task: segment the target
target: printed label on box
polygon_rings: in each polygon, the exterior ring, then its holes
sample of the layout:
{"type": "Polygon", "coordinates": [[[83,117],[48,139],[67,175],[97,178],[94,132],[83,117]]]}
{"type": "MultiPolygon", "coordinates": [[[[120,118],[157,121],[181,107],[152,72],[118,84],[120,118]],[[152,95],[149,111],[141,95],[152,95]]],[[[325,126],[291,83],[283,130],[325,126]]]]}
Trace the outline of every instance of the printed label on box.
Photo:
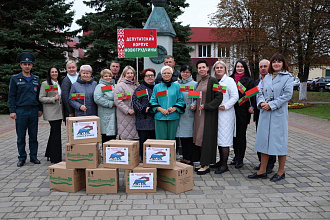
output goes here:
{"type": "Polygon", "coordinates": [[[97,138],[97,121],[89,121],[87,122],[74,122],[73,124],[73,128],[74,140],[84,139],[93,138],[97,138]]]}
{"type": "Polygon", "coordinates": [[[169,165],[170,163],[170,148],[162,148],[146,147],[146,163],[151,164],[162,164],[169,165]]]}
{"type": "Polygon", "coordinates": [[[55,177],[51,175],[50,176],[50,181],[52,184],[59,185],[67,185],[71,186],[73,184],[73,180],[72,177],[65,178],[59,177],[60,176],[55,177]]]}
{"type": "Polygon", "coordinates": [[[92,179],[88,178],[87,184],[89,185],[87,186],[93,187],[95,188],[109,186],[107,187],[115,186],[115,178],[105,179],[97,178],[99,179],[92,179]]]}
{"type": "Polygon", "coordinates": [[[106,147],[106,163],[117,164],[128,164],[128,148],[126,147],[106,147]]]}
{"type": "Polygon", "coordinates": [[[153,189],[153,173],[130,173],[129,176],[129,189],[153,189]]]}

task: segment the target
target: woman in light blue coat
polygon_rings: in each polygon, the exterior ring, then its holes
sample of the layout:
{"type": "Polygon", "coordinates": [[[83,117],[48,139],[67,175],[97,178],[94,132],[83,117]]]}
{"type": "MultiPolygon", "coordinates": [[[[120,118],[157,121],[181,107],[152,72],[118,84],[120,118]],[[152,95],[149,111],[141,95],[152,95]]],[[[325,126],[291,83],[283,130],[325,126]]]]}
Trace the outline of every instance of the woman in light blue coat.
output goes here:
{"type": "Polygon", "coordinates": [[[191,98],[188,98],[188,90],[195,90],[197,83],[198,82],[194,81],[191,75],[192,73],[192,67],[187,65],[183,65],[180,70],[181,75],[181,79],[175,82],[175,83],[180,85],[180,89],[183,95],[185,103],[185,113],[180,114],[179,124],[177,129],[176,138],[180,140],[182,147],[182,153],[183,157],[182,162],[188,164],[192,164],[192,157],[194,145],[193,141],[193,137],[194,117],[196,105],[196,101],[191,98]]]}
{"type": "Polygon", "coordinates": [[[114,95],[113,90],[115,87],[115,81],[111,79],[113,77],[112,73],[109,69],[105,69],[100,72],[101,78],[98,84],[95,89],[94,94],[94,100],[98,107],[98,115],[100,118],[101,127],[102,143],[106,142],[113,139],[116,139],[117,132],[116,113],[116,108],[114,102],[114,95]],[[112,87],[110,90],[110,86],[112,87]]]}
{"type": "Polygon", "coordinates": [[[261,165],[259,171],[247,177],[251,179],[267,178],[266,168],[268,163],[269,155],[278,155],[279,167],[278,172],[269,180],[276,182],[285,178],[284,165],[285,167],[288,143],[288,101],[291,99],[293,91],[293,77],[288,71],[288,65],[284,58],[281,54],[275,54],[270,61],[269,74],[267,74],[262,82],[260,82],[259,87],[261,91],[257,96],[257,106],[260,110],[259,120],[255,145],[255,150],[261,153],[261,165]]]}

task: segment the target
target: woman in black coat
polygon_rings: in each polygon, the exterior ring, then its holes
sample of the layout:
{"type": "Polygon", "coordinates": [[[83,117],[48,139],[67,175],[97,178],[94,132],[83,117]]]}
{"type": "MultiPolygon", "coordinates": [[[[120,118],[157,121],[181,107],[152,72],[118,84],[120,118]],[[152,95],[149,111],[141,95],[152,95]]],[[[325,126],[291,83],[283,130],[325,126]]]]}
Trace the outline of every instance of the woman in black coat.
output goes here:
{"type": "Polygon", "coordinates": [[[234,105],[236,118],[236,137],[233,138],[233,145],[235,156],[230,165],[235,165],[236,170],[243,167],[243,160],[245,155],[246,147],[246,135],[247,127],[250,121],[251,115],[253,112],[253,105],[254,99],[249,100],[245,98],[245,94],[244,90],[247,91],[254,87],[254,81],[251,77],[251,75],[246,63],[241,60],[237,61],[233,70],[233,74],[231,76],[235,81],[236,85],[243,87],[240,89],[238,88],[239,97],[239,101],[234,105]]]}

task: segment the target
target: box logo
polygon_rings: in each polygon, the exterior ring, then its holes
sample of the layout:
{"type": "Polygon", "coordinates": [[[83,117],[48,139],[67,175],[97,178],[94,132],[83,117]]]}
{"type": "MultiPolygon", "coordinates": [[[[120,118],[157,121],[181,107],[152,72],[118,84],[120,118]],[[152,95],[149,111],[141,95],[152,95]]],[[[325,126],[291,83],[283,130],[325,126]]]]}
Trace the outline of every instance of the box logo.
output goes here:
{"type": "Polygon", "coordinates": [[[153,173],[130,173],[129,176],[129,188],[132,189],[153,189],[153,173]]]}
{"type": "Polygon", "coordinates": [[[76,140],[81,139],[96,138],[97,136],[97,122],[95,121],[89,121],[87,122],[77,122],[73,123],[73,131],[74,139],[76,140]]]}
{"type": "Polygon", "coordinates": [[[123,148],[117,147],[106,147],[106,153],[105,155],[106,159],[106,163],[117,164],[128,164],[128,148],[124,147],[123,148]]]}
{"type": "Polygon", "coordinates": [[[52,184],[59,185],[72,185],[72,179],[73,178],[69,177],[67,179],[59,177],[53,177],[51,174],[50,176],[50,181],[52,184]]]}
{"type": "Polygon", "coordinates": [[[100,178],[96,180],[91,180],[93,179],[88,178],[88,186],[94,187],[94,188],[98,187],[111,186],[115,186],[115,178],[105,179],[100,179],[100,178]]]}
{"type": "Polygon", "coordinates": [[[175,186],[176,184],[176,179],[174,177],[172,178],[167,177],[169,176],[163,175],[162,175],[158,173],[158,181],[165,183],[172,184],[170,185],[175,186]]]}
{"type": "Polygon", "coordinates": [[[94,154],[92,153],[87,154],[83,154],[77,153],[78,154],[67,153],[66,157],[67,159],[68,160],[73,162],[86,161],[93,161],[94,154]]]}
{"type": "Polygon", "coordinates": [[[168,148],[162,148],[146,147],[146,163],[151,164],[164,164],[169,165],[170,163],[170,149],[168,148]]]}

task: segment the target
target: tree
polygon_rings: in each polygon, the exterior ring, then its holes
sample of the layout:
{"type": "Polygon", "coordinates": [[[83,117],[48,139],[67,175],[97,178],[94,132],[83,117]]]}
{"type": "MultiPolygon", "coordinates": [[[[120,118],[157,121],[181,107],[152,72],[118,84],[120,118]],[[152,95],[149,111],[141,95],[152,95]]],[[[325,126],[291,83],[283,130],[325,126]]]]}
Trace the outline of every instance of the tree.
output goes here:
{"type": "Polygon", "coordinates": [[[8,0],[2,0],[0,6],[0,57],[1,63],[0,70],[1,74],[0,79],[0,94],[2,97],[0,104],[0,110],[3,114],[8,111],[7,106],[7,101],[8,87],[11,76],[20,72],[21,70],[19,66],[16,62],[17,55],[24,51],[31,52],[35,55],[36,59],[32,71],[41,78],[45,78],[49,66],[56,65],[60,67],[64,67],[65,61],[64,52],[70,50],[62,45],[67,41],[67,37],[71,36],[76,33],[69,32],[68,29],[71,25],[74,13],[69,11],[73,3],[66,4],[64,0],[18,0],[14,1],[8,0]]]}
{"type": "MultiPolygon", "coordinates": [[[[80,19],[77,22],[81,27],[83,31],[88,33],[81,37],[78,47],[87,49],[85,56],[80,62],[90,64],[93,68],[94,71],[98,72],[109,65],[112,60],[119,60],[122,66],[130,65],[135,66],[135,59],[133,58],[118,59],[117,44],[117,29],[122,28],[138,28],[142,29],[151,12],[152,6],[150,1],[140,0],[123,0],[119,1],[105,0],[91,0],[85,2],[86,5],[96,10],[96,13],[90,13],[86,14],[80,19]]],[[[192,50],[184,45],[187,41],[190,34],[190,26],[182,26],[180,22],[175,22],[176,18],[183,13],[182,9],[189,6],[184,0],[170,0],[165,8],[177,34],[177,36],[173,46],[174,56],[176,58],[177,64],[184,64],[181,62],[190,62],[190,57],[189,52],[192,50]]],[[[139,58],[139,66],[142,66],[143,60],[139,58]]]]}

